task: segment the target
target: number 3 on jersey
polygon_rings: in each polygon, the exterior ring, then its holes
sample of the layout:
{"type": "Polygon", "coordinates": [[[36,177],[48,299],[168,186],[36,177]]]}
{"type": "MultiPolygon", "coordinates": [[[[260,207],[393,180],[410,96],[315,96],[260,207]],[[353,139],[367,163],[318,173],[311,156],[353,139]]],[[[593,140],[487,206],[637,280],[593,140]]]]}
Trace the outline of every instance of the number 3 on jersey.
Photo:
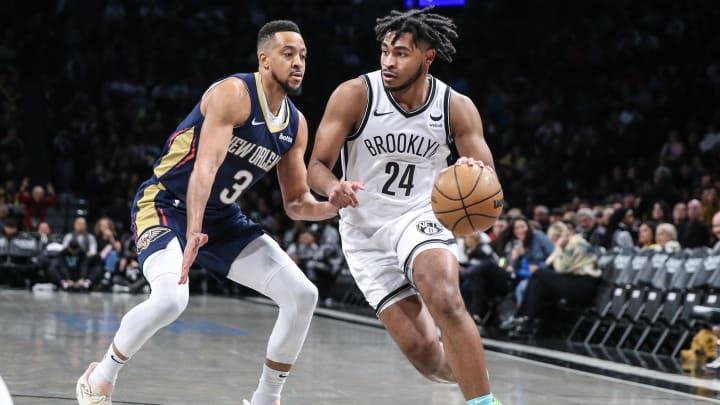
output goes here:
{"type": "Polygon", "coordinates": [[[220,193],[219,197],[222,202],[226,204],[231,204],[235,202],[240,196],[245,189],[252,183],[253,176],[251,172],[247,170],[240,170],[232,177],[235,181],[230,188],[224,188],[220,193]]]}
{"type": "MultiPolygon", "coordinates": [[[[415,164],[408,164],[402,174],[396,187],[396,189],[405,189],[405,196],[409,196],[413,187],[413,180],[415,168],[415,164]]],[[[393,196],[397,193],[391,191],[391,187],[400,173],[401,169],[400,165],[395,162],[388,162],[384,172],[391,175],[384,185],[382,191],[385,194],[393,196]]]]}

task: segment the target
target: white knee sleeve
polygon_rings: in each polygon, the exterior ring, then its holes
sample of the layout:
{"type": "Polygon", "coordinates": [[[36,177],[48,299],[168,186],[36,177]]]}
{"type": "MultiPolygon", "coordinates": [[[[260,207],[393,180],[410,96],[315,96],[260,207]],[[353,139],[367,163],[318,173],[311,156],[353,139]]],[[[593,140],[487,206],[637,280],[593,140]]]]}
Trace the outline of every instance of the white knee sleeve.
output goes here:
{"type": "Polygon", "coordinates": [[[279,313],[272,333],[269,338],[266,358],[279,363],[292,364],[296,361],[306,337],[318,298],[317,288],[307,279],[296,265],[281,268],[270,281],[264,294],[274,300],[279,305],[279,313]]]}
{"type": "Polygon", "coordinates": [[[131,309],[123,318],[119,329],[114,340],[116,347],[125,357],[132,357],[151,336],[161,328],[173,322],[186,308],[189,296],[189,290],[188,283],[179,286],[178,281],[180,276],[183,256],[182,250],[177,239],[173,239],[166,248],[151,255],[145,260],[143,271],[151,286],[151,293],[147,300],[131,309]]]}
{"type": "Polygon", "coordinates": [[[228,277],[236,282],[254,289],[275,301],[279,307],[279,314],[268,343],[266,358],[278,363],[293,364],[297,358],[304,342],[316,304],[318,295],[316,287],[309,281],[297,266],[271,237],[264,235],[249,244],[232,264],[228,277]]]}

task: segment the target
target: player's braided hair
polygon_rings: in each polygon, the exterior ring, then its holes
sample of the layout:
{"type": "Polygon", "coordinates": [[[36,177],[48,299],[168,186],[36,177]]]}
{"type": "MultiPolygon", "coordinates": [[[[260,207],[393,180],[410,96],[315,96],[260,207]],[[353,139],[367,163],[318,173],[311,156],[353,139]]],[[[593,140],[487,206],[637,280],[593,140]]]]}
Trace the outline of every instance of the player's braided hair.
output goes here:
{"type": "Polygon", "coordinates": [[[431,47],[435,49],[439,58],[447,62],[452,62],[452,56],[457,52],[451,40],[458,38],[456,30],[456,26],[450,18],[428,12],[431,8],[424,9],[413,9],[408,11],[402,12],[394,10],[387,16],[376,19],[375,33],[378,41],[381,41],[388,32],[396,32],[391,42],[395,42],[402,33],[409,33],[413,35],[414,41],[423,40],[428,42],[431,47]]]}

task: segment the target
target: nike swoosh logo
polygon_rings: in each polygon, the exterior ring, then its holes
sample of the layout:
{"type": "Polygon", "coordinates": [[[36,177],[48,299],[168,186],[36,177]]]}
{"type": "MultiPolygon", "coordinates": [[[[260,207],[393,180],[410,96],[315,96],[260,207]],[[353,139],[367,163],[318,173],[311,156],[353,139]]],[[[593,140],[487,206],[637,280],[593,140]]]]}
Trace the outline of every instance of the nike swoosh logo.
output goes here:
{"type": "Polygon", "coordinates": [[[442,115],[435,117],[437,116],[430,115],[431,120],[436,121],[438,121],[442,119],[442,115]]]}
{"type": "Polygon", "coordinates": [[[376,109],[373,113],[374,116],[381,116],[391,114],[395,111],[393,111],[379,113],[376,109]]]}
{"type": "Polygon", "coordinates": [[[279,377],[282,378],[287,378],[288,376],[288,374],[280,374],[279,377]]]}
{"type": "Polygon", "coordinates": [[[257,121],[253,118],[252,122],[250,123],[254,126],[260,125],[264,125],[265,123],[264,121],[260,121],[260,122],[257,121]]]}

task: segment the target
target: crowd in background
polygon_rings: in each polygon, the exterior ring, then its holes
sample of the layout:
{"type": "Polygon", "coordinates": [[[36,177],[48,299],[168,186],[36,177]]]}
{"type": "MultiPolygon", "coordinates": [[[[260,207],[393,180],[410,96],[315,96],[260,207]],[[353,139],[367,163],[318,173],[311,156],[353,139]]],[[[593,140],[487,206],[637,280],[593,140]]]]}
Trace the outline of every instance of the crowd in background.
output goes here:
{"type": "MultiPolygon", "coordinates": [[[[438,9],[458,22],[457,54],[453,64],[436,63],[430,72],[472,98],[483,116],[484,128],[507,199],[508,230],[489,232],[498,269],[485,285],[511,285],[519,302],[538,293],[529,275],[544,274],[555,243],[582,245],[573,234],[593,246],[637,248],[713,246],[720,233],[712,218],[720,209],[720,115],[713,102],[720,91],[720,51],[718,42],[720,9],[701,1],[574,2],[567,0],[552,5],[493,1],[472,2],[463,8],[438,9]],[[551,222],[567,223],[569,235],[556,229],[555,235],[545,235],[551,222]],[[508,284],[511,273],[520,281],[508,284]]],[[[84,263],[85,270],[68,270],[48,263],[46,276],[62,288],[84,289],[111,284],[115,275],[124,274],[117,284],[141,292],[135,282],[129,208],[138,184],[147,177],[164,141],[212,81],[232,73],[256,69],[255,32],[267,19],[290,18],[299,23],[310,52],[303,94],[293,99],[308,119],[312,137],[329,94],[340,82],[379,67],[379,49],[372,30],[375,18],[388,13],[388,1],[371,0],[303,2],[298,0],[271,2],[211,2],[143,0],[57,1],[50,7],[9,9],[18,18],[0,27],[0,217],[8,236],[8,224],[43,240],[45,215],[60,206],[58,199],[84,202],[78,211],[90,225],[105,223],[93,233],[97,246],[84,244],[78,236],[61,238],[57,257],[85,257],[65,262],[84,263]]],[[[239,199],[244,212],[275,236],[323,290],[344,268],[332,223],[315,224],[293,223],[284,214],[276,177],[268,175],[239,199]]],[[[65,220],[52,233],[77,234],[77,219],[65,220]]]]}

